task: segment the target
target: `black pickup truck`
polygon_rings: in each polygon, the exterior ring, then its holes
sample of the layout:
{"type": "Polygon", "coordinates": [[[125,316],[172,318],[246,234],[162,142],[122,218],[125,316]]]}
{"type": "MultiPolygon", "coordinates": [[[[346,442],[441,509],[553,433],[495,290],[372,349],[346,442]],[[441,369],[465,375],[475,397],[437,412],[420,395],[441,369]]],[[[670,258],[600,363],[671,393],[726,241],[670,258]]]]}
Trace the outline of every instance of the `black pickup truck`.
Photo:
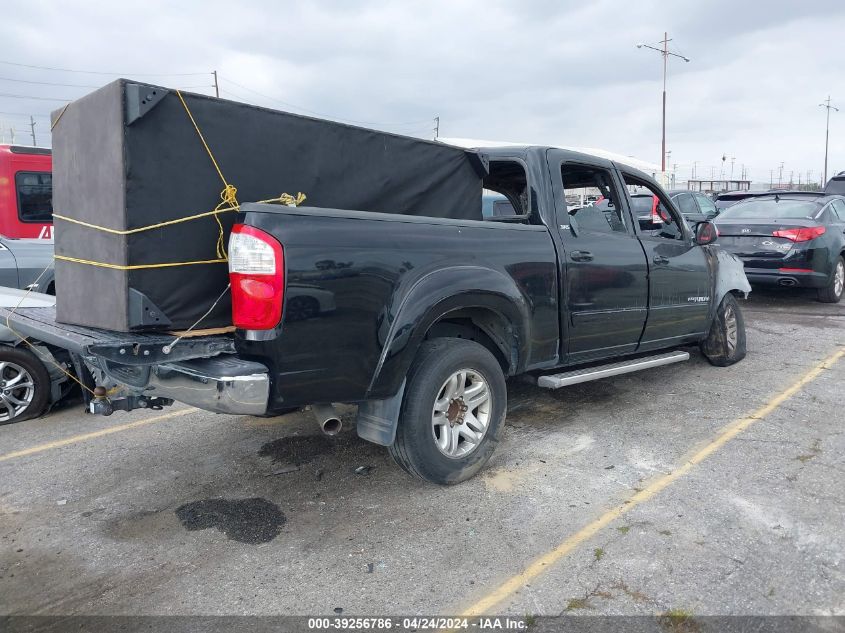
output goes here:
{"type": "Polygon", "coordinates": [[[644,173],[604,159],[548,147],[524,146],[480,149],[490,168],[483,187],[508,198],[512,213],[472,221],[266,204],[244,204],[228,244],[235,333],[176,338],[169,334],[126,334],[56,323],[53,308],[22,309],[4,314],[15,331],[70,352],[77,371],[96,394],[88,400],[92,413],[167,405],[178,401],[216,412],[250,415],[275,415],[310,405],[325,433],[338,433],[341,422],[331,403],[357,403],[357,434],[387,447],[401,468],[426,480],[443,484],[463,481],[482,469],[500,437],[506,409],[506,378],[520,375],[548,389],[689,359],[685,346],[698,345],[713,365],[727,366],[745,357],[745,326],[735,295],[750,292],[741,262],[712,243],[718,235],[709,221],[690,228],[664,191],[644,173]],[[657,195],[659,219],[633,215],[631,195],[657,195]],[[567,193],[598,193],[607,205],[568,206],[567,193]]]}

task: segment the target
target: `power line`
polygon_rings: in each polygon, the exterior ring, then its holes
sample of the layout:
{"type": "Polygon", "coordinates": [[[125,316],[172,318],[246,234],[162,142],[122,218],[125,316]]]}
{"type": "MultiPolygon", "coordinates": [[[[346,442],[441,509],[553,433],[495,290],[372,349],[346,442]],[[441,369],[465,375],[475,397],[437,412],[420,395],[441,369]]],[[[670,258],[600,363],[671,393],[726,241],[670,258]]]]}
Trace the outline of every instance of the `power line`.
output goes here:
{"type": "Polygon", "coordinates": [[[173,77],[178,76],[194,76],[209,75],[209,72],[177,73],[133,73],[95,71],[42,66],[0,60],[0,64],[33,69],[85,74],[100,75],[133,76],[145,76],[164,77],[169,76],[173,77]]]}
{"type": "MultiPolygon", "coordinates": [[[[274,102],[292,108],[323,118],[332,119],[341,122],[363,125],[372,125],[386,127],[396,126],[415,125],[431,121],[431,118],[405,122],[397,122],[391,123],[346,119],[327,114],[314,111],[298,105],[283,101],[274,97],[264,94],[224,77],[220,76],[220,80],[227,82],[237,87],[274,102]]],[[[234,95],[232,92],[221,89],[224,92],[234,95]]]]}
{"type": "Polygon", "coordinates": [[[20,83],[43,85],[65,87],[94,88],[102,87],[97,85],[71,84],[47,82],[35,81],[12,78],[4,77],[0,77],[0,81],[6,81],[20,83]]]}
{"type": "Polygon", "coordinates": [[[36,96],[26,95],[21,95],[5,93],[0,93],[0,97],[27,99],[42,100],[51,101],[68,102],[73,101],[73,99],[63,98],[57,98],[36,96]]]}
{"type": "MultiPolygon", "coordinates": [[[[4,112],[0,112],[0,115],[9,116],[21,116],[28,117],[32,115],[29,113],[4,112]]],[[[49,118],[49,116],[44,114],[35,114],[34,116],[38,117],[49,118]]]]}

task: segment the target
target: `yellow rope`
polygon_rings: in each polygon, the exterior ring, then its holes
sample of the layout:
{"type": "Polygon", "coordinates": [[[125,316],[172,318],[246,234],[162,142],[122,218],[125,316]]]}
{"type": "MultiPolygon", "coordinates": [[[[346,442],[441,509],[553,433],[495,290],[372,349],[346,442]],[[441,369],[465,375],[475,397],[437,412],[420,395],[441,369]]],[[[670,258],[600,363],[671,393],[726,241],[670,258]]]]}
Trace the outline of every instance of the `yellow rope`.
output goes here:
{"type": "MultiPolygon", "coordinates": [[[[129,235],[165,227],[228,212],[240,210],[240,205],[234,206],[225,206],[221,203],[214,210],[154,224],[130,229],[115,229],[98,225],[55,213],[51,217],[89,228],[116,235],[129,235]]],[[[279,202],[287,206],[298,206],[308,198],[300,191],[295,197],[285,192],[276,198],[260,200],[256,203],[274,203],[279,202]]]]}
{"type": "Polygon", "coordinates": [[[117,235],[129,235],[177,224],[230,211],[237,211],[238,207],[221,208],[219,206],[215,210],[181,218],[132,229],[128,229],[122,230],[109,228],[86,222],[59,214],[54,213],[52,217],[65,221],[104,232],[117,235]]]}
{"type": "Polygon", "coordinates": [[[20,307],[32,291],[33,287],[37,286],[44,275],[50,268],[49,263],[35,280],[28,288],[17,304],[8,312],[5,322],[6,326],[21,342],[30,347],[39,359],[46,363],[48,362],[54,366],[71,380],[75,382],[83,389],[89,391],[93,396],[94,392],[84,382],[66,369],[52,357],[52,353],[47,357],[43,356],[38,347],[31,342],[25,337],[14,329],[10,322],[10,318],[20,307]]]}
{"type": "Polygon", "coordinates": [[[226,200],[226,195],[230,192],[235,205],[238,202],[234,198],[236,191],[235,187],[231,187],[225,178],[214,156],[182,95],[181,91],[177,89],[175,92],[180,100],[190,120],[202,143],[218,174],[224,185],[223,199],[226,200]]]}
{"type": "Polygon", "coordinates": [[[50,130],[52,131],[56,126],[62,117],[64,115],[70,104],[71,103],[69,103],[64,106],[55,120],[51,124],[50,130]]]}
{"type": "Polygon", "coordinates": [[[223,257],[217,259],[153,264],[125,265],[114,264],[83,259],[59,255],[54,255],[54,259],[64,261],[118,270],[134,270],[158,268],[164,268],[180,266],[210,264],[225,263],[229,260],[223,257]]]}

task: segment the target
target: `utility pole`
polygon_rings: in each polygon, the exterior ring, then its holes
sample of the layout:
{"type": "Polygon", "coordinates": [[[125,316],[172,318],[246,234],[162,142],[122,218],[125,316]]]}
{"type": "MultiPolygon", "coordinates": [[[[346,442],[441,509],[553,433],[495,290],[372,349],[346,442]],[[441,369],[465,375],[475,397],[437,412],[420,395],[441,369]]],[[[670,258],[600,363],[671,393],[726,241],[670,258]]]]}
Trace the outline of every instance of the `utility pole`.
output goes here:
{"type": "Polygon", "coordinates": [[[214,87],[215,91],[215,95],[218,99],[220,97],[219,92],[218,77],[217,72],[215,69],[212,74],[213,74],[214,87]]]}
{"type": "Polygon", "coordinates": [[[721,159],[722,163],[720,173],[720,180],[724,180],[725,168],[726,154],[723,153],[723,155],[721,159]]]}
{"type": "Polygon", "coordinates": [[[439,136],[439,131],[440,117],[436,116],[434,120],[435,124],[434,133],[434,140],[437,140],[439,136]]]}
{"type": "Polygon", "coordinates": [[[30,119],[30,123],[32,139],[32,144],[34,148],[37,144],[36,142],[35,127],[36,123],[34,120],[33,116],[31,114],[30,119]]]}
{"type": "Polygon", "coordinates": [[[15,132],[13,127],[11,127],[9,128],[10,132],[11,144],[13,144],[14,146],[15,140],[15,132]]]}
{"type": "Polygon", "coordinates": [[[693,161],[692,174],[691,180],[696,180],[697,172],[697,166],[700,161],[693,161]]]}
{"type": "Polygon", "coordinates": [[[822,187],[824,187],[827,181],[828,161],[829,131],[829,125],[830,111],[832,109],[838,112],[840,110],[831,104],[831,98],[829,95],[825,102],[818,105],[826,108],[826,123],[825,146],[825,152],[823,176],[822,187]]]}
{"type": "Polygon", "coordinates": [[[784,162],[781,162],[779,166],[779,174],[778,183],[779,189],[782,185],[782,178],[783,174],[784,162]]]}
{"type": "Polygon", "coordinates": [[[734,166],[736,158],[733,156],[729,159],[731,160],[731,164],[730,179],[733,180],[734,176],[734,166]]]}
{"type": "Polygon", "coordinates": [[[659,52],[663,58],[663,81],[662,104],[662,124],[661,147],[661,170],[665,175],[666,169],[666,93],[668,62],[669,56],[677,57],[681,59],[685,62],[690,62],[690,59],[677,53],[669,51],[668,44],[672,40],[668,37],[668,33],[664,31],[664,39],[660,41],[663,45],[662,49],[654,46],[642,43],[636,44],[637,48],[647,48],[659,52]]]}

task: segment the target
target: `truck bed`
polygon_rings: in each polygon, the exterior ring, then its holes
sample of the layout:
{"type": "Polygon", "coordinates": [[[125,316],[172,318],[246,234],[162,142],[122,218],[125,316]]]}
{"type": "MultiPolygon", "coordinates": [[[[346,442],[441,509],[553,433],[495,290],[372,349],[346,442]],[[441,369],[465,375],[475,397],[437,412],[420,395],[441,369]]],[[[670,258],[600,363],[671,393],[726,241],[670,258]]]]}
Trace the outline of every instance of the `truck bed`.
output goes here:
{"type": "Polygon", "coordinates": [[[92,355],[123,364],[132,365],[144,365],[208,357],[235,352],[233,334],[194,335],[181,339],[174,345],[178,335],[165,332],[136,332],[126,333],[58,323],[55,317],[55,306],[45,307],[19,308],[14,312],[7,308],[0,308],[0,326],[8,325],[15,333],[85,356],[92,355]]]}

